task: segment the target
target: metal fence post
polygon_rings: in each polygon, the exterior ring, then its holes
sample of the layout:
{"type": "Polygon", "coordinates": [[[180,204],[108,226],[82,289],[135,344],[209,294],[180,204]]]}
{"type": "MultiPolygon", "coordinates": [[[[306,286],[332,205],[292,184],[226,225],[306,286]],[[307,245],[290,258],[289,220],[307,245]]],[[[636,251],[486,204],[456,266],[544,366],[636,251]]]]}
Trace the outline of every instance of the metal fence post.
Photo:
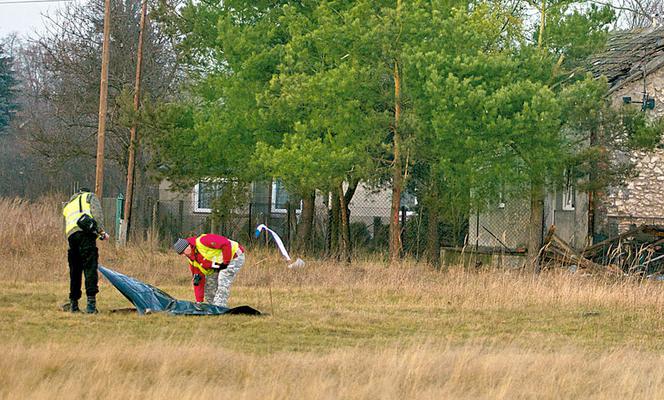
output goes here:
{"type": "Polygon", "coordinates": [[[332,209],[328,207],[327,212],[327,225],[325,228],[326,235],[325,240],[325,247],[326,253],[328,257],[331,256],[332,250],[332,209]]]}
{"type": "Polygon", "coordinates": [[[401,206],[401,227],[400,232],[401,236],[400,241],[401,239],[401,251],[403,255],[405,253],[404,240],[406,237],[406,208],[405,206],[401,206]]]}
{"type": "Polygon", "coordinates": [[[476,230],[475,235],[476,233],[475,242],[475,252],[478,252],[479,248],[479,230],[480,216],[479,207],[476,212],[476,230]]]}
{"type": "Polygon", "coordinates": [[[252,241],[253,233],[252,213],[253,203],[249,201],[248,212],[248,226],[247,230],[248,236],[248,240],[247,238],[248,243],[252,241]]]}
{"type": "Polygon", "coordinates": [[[116,205],[115,226],[115,230],[114,235],[115,233],[116,240],[119,240],[120,235],[119,234],[124,216],[124,196],[120,192],[116,199],[116,205]]]}
{"type": "Polygon", "coordinates": [[[291,231],[290,227],[291,213],[292,212],[290,202],[290,198],[289,200],[286,204],[286,221],[285,226],[287,241],[287,248],[290,253],[291,250],[291,231]]]}
{"type": "Polygon", "coordinates": [[[184,220],[183,222],[184,216],[184,201],[180,200],[178,203],[178,224],[179,230],[178,235],[182,235],[182,233],[184,230],[184,220]]]}
{"type": "Polygon", "coordinates": [[[158,219],[159,201],[155,201],[152,208],[151,219],[151,224],[150,222],[151,229],[154,235],[157,235],[158,231],[158,219]]]}

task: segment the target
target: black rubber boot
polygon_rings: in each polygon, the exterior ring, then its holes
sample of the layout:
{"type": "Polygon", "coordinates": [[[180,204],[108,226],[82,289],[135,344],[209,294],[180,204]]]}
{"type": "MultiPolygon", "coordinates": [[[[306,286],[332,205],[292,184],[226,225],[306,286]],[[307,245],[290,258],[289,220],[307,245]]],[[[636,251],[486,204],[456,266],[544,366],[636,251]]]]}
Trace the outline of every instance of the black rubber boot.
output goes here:
{"type": "Polygon", "coordinates": [[[86,313],[90,314],[94,314],[98,313],[98,311],[96,307],[96,297],[94,296],[88,296],[87,298],[87,302],[86,313]]]}
{"type": "Polygon", "coordinates": [[[61,309],[66,312],[78,313],[80,310],[77,300],[70,300],[69,302],[65,303],[61,306],[61,309]]]}

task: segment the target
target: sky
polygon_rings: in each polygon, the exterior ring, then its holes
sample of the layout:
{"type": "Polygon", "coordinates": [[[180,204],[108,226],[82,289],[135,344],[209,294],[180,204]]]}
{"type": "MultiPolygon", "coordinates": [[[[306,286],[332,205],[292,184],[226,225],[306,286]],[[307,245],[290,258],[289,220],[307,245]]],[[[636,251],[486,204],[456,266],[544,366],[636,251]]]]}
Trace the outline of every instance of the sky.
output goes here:
{"type": "Polygon", "coordinates": [[[11,33],[15,32],[22,37],[27,37],[37,30],[41,30],[43,25],[42,14],[53,14],[58,8],[66,6],[67,2],[39,2],[16,4],[10,2],[17,1],[31,1],[29,0],[0,0],[0,37],[4,37],[11,33]]]}

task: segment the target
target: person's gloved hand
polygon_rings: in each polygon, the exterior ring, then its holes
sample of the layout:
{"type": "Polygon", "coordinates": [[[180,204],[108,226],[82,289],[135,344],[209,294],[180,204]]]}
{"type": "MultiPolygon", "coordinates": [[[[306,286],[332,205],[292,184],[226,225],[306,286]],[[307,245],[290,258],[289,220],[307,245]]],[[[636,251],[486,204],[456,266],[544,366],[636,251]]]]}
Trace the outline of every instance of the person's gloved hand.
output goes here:
{"type": "Polygon", "coordinates": [[[103,240],[107,240],[111,237],[105,232],[101,232],[99,235],[99,239],[103,241],[103,240]]]}
{"type": "Polygon", "coordinates": [[[224,263],[220,263],[222,264],[215,264],[213,268],[214,270],[218,271],[225,270],[228,266],[228,264],[224,263]]]}
{"type": "Polygon", "coordinates": [[[194,274],[193,276],[192,283],[193,281],[193,286],[197,286],[199,285],[202,278],[202,275],[198,274],[194,274]]]}

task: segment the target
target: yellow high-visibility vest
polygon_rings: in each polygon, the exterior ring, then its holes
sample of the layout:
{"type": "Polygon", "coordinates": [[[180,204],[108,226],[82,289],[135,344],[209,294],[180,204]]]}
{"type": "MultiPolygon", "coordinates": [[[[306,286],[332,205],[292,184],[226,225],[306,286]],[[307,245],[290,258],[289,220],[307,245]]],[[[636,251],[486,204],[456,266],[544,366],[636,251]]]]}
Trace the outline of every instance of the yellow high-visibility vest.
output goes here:
{"type": "MultiPolygon", "coordinates": [[[[218,249],[210,248],[202,244],[201,239],[206,235],[202,235],[196,238],[196,249],[201,256],[207,260],[220,264],[223,262],[223,257],[222,250],[218,249]]],[[[190,260],[190,264],[197,268],[199,270],[205,275],[210,275],[215,271],[212,269],[207,269],[201,265],[198,261],[194,260],[190,260]]],[[[237,252],[239,248],[239,243],[228,239],[231,243],[231,254],[230,259],[232,260],[237,252]]]]}
{"type": "Polygon", "coordinates": [[[65,233],[68,237],[74,230],[80,230],[77,224],[77,222],[81,216],[86,214],[94,218],[91,213],[90,193],[82,193],[63,207],[63,215],[65,219],[65,233]]]}

